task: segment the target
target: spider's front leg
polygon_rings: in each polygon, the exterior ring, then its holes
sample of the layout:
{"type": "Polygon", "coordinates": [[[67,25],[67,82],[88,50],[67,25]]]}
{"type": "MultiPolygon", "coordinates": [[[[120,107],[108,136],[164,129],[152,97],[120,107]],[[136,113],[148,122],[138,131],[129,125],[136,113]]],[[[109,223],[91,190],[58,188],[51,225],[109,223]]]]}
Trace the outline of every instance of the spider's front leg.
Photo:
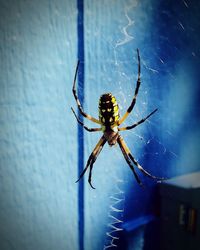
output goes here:
{"type": "Polygon", "coordinates": [[[87,162],[86,166],[80,175],[77,181],[75,182],[78,182],[83,176],[87,170],[90,165],[90,167],[89,176],[88,181],[90,185],[93,189],[95,189],[91,183],[92,171],[93,165],[102,149],[106,142],[107,141],[105,137],[103,135],[95,147],[93,151],[90,155],[87,162]]]}
{"type": "Polygon", "coordinates": [[[89,128],[86,126],[84,124],[77,116],[73,108],[71,108],[72,111],[78,123],[82,126],[83,126],[83,128],[89,132],[95,132],[103,130],[100,128],[89,128]]]}
{"type": "Polygon", "coordinates": [[[136,103],[136,101],[139,90],[141,82],[140,73],[141,75],[141,68],[139,49],[137,49],[138,65],[138,77],[136,86],[135,91],[131,104],[124,115],[123,116],[120,120],[119,119],[118,125],[122,124],[131,112],[133,109],[136,103]]]}
{"type": "Polygon", "coordinates": [[[149,117],[153,115],[158,109],[156,109],[147,116],[136,123],[130,126],[124,127],[119,128],[119,131],[128,130],[132,129],[146,121],[149,117]]]}
{"type": "Polygon", "coordinates": [[[76,80],[78,72],[78,68],[79,68],[80,61],[78,61],[75,72],[73,84],[72,91],[76,102],[79,110],[82,115],[86,118],[98,124],[101,124],[101,122],[97,119],[91,116],[84,112],[83,108],[78,97],[76,90],[76,80]]]}

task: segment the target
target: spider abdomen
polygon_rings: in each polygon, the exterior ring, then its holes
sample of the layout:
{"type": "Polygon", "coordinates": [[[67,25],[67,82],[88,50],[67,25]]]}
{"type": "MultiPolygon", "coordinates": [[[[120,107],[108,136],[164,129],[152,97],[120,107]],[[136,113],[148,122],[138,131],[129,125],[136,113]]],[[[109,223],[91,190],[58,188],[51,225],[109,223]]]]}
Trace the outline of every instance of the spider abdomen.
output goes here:
{"type": "Polygon", "coordinates": [[[118,123],[119,117],[119,108],[115,97],[110,93],[102,94],[99,100],[99,119],[105,128],[109,129],[113,125],[118,123]]]}

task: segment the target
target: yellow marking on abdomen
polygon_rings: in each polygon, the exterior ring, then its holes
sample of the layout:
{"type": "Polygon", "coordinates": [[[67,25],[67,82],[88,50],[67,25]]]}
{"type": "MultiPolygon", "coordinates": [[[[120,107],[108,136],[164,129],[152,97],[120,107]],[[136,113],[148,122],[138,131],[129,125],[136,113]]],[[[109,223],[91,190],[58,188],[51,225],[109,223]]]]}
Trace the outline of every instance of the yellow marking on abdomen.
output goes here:
{"type": "Polygon", "coordinates": [[[107,126],[105,127],[110,127],[116,123],[119,119],[119,110],[117,102],[115,97],[110,93],[109,93],[101,96],[99,100],[99,118],[103,125],[107,126]]]}

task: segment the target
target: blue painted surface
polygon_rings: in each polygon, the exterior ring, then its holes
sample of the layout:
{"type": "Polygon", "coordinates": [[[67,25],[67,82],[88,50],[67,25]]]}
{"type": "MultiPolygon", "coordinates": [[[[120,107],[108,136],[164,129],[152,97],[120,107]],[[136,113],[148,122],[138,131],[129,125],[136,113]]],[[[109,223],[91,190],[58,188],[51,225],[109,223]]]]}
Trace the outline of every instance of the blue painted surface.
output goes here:
{"type": "MultiPolygon", "coordinates": [[[[146,187],[142,190],[136,182],[118,147],[110,148],[106,144],[95,164],[93,172],[93,183],[97,190],[92,190],[88,184],[86,175],[79,186],[74,183],[78,174],[78,154],[83,148],[79,143],[83,138],[78,138],[76,121],[70,111],[70,107],[75,105],[71,90],[78,52],[77,21],[77,2],[72,0],[46,1],[8,1],[1,1],[0,16],[0,69],[0,189],[0,246],[1,250],[20,249],[37,249],[41,250],[58,249],[74,250],[79,249],[80,230],[79,225],[80,212],[78,208],[80,191],[84,196],[84,250],[102,250],[107,239],[106,232],[111,231],[107,224],[111,222],[108,214],[111,210],[112,198],[120,191],[121,202],[118,207],[124,211],[115,215],[124,222],[157,213],[157,200],[154,182],[140,175],[146,187]],[[85,189],[77,190],[84,183],[85,189]]],[[[79,90],[82,95],[85,111],[98,118],[98,99],[101,94],[110,91],[117,97],[122,115],[131,101],[137,77],[137,67],[136,48],[140,49],[142,64],[142,82],[135,109],[125,124],[131,124],[140,119],[156,108],[160,110],[149,121],[132,131],[123,132],[123,136],[136,159],[147,169],[156,175],[173,176],[199,170],[199,78],[200,55],[199,38],[200,31],[198,21],[200,4],[193,1],[136,1],[132,0],[98,1],[84,0],[84,35],[85,47],[84,68],[85,78],[84,91],[79,90]]],[[[84,130],[84,164],[100,137],[100,133],[91,134],[84,130]]],[[[141,228],[133,237],[130,249],[138,250],[143,249],[146,237],[145,228],[141,228]]],[[[94,127],[90,121],[85,120],[86,125],[94,127]]]]}
{"type": "Polygon", "coordinates": [[[0,14],[0,71],[0,200],[0,250],[20,249],[33,250],[78,249],[78,201],[76,180],[77,176],[77,135],[76,128],[77,124],[71,113],[70,107],[73,103],[71,91],[74,71],[77,59],[77,7],[75,1],[24,1],[1,1],[0,14]]]}
{"type": "MultiPolygon", "coordinates": [[[[78,60],[80,60],[77,83],[78,81],[77,91],[79,99],[83,107],[84,107],[84,75],[85,77],[84,70],[84,1],[82,0],[77,0],[77,5],[78,13],[77,20],[78,42],[78,60]]],[[[83,250],[84,248],[84,194],[84,181],[83,181],[79,183],[78,190],[78,213],[79,219],[78,217],[79,223],[79,250],[83,250]]],[[[78,178],[82,172],[84,168],[84,129],[82,126],[78,126],[78,178]]],[[[78,117],[81,122],[84,122],[83,117],[79,111],[78,116],[78,117]]]]}

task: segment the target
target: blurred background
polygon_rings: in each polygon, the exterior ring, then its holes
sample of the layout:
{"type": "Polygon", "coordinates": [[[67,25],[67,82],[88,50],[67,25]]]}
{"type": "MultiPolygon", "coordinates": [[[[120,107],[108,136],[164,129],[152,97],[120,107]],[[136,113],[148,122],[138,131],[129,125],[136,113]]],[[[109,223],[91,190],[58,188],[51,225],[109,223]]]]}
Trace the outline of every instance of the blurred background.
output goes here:
{"type": "MultiPolygon", "coordinates": [[[[199,191],[199,149],[200,129],[199,124],[200,68],[200,24],[199,20],[200,2],[192,0],[163,1],[153,0],[83,0],[59,0],[55,1],[43,0],[0,0],[0,187],[0,250],[74,250],[127,249],[131,250],[172,249],[199,249],[200,244],[196,240],[199,236],[199,205],[196,190],[199,191]],[[147,121],[133,130],[121,132],[133,155],[143,167],[154,175],[172,178],[187,174],[190,176],[159,184],[138,172],[144,185],[142,189],[137,183],[119,148],[106,145],[94,165],[92,181],[97,190],[92,190],[87,181],[87,173],[79,183],[75,183],[90,154],[101,136],[101,132],[89,133],[78,126],[71,110],[71,105],[78,112],[71,90],[77,61],[80,58],[79,78],[77,82],[79,95],[86,112],[98,119],[98,101],[101,94],[110,92],[117,98],[121,115],[125,113],[132,100],[137,79],[137,48],[139,48],[141,59],[141,85],[135,108],[123,125],[131,125],[144,117],[158,107],[158,112],[147,121]],[[181,229],[185,240],[182,244],[178,236],[181,229]],[[176,241],[170,234],[172,228],[177,228],[172,234],[177,235],[176,241]]],[[[96,127],[93,123],[84,118],[84,123],[89,127],[96,127]]]]}

